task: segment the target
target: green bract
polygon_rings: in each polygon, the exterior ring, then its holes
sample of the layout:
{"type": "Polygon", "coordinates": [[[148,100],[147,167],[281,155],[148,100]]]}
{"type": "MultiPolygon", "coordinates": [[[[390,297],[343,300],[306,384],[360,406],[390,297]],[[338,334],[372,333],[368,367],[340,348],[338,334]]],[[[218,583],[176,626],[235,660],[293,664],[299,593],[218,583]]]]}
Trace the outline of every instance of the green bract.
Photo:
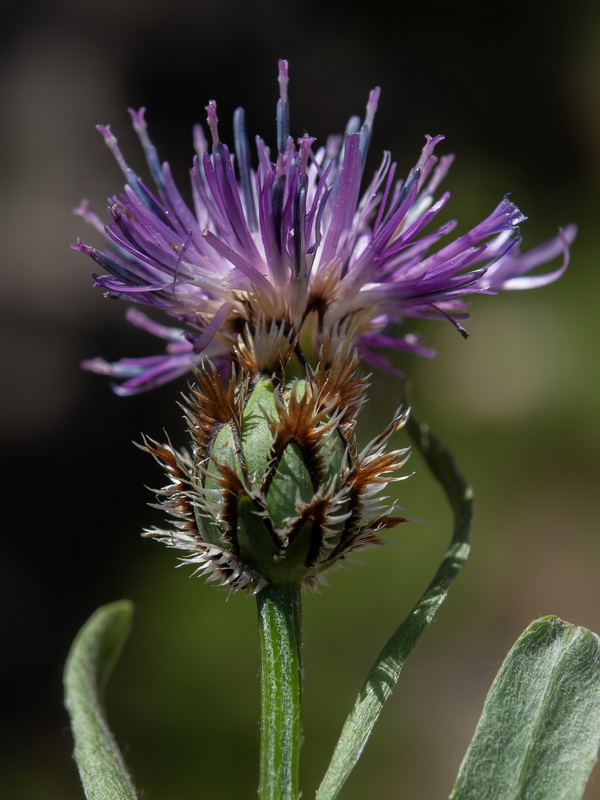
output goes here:
{"type": "Polygon", "coordinates": [[[378,532],[401,521],[378,494],[392,478],[387,475],[405,463],[406,450],[384,452],[388,438],[405,420],[400,415],[369,445],[359,453],[354,439],[355,417],[364,399],[364,380],[356,376],[357,355],[342,347],[332,363],[286,385],[283,368],[261,369],[247,357],[240,379],[233,378],[226,387],[210,363],[199,370],[186,414],[193,443],[192,453],[177,452],[169,445],[148,444],[147,449],[163,464],[171,478],[171,484],[158,492],[160,504],[176,517],[175,531],[153,530],[146,532],[171,546],[189,551],[186,561],[199,565],[198,570],[235,588],[247,586],[257,590],[266,584],[314,582],[324,570],[352,551],[381,543],[378,532]]]}
{"type": "Polygon", "coordinates": [[[335,419],[315,412],[310,389],[304,380],[296,380],[281,398],[272,378],[262,377],[249,395],[238,424],[233,420],[221,426],[210,450],[208,465],[197,464],[197,478],[207,491],[222,489],[225,494],[220,503],[219,513],[206,515],[206,506],[195,509],[198,528],[205,540],[229,549],[235,548],[243,561],[271,583],[303,581],[308,569],[318,569],[319,555],[336,547],[349,511],[348,492],[340,494],[342,472],[346,454],[346,444],[335,424],[335,419]],[[335,507],[337,513],[326,520],[323,512],[335,507]],[[297,413],[291,421],[290,408],[297,413]]]}

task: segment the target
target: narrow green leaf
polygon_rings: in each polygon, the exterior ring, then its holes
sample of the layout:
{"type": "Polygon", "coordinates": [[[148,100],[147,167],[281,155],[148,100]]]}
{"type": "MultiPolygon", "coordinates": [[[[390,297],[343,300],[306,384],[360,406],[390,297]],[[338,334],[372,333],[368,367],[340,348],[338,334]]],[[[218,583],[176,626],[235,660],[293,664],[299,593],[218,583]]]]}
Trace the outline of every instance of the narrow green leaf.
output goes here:
{"type": "Polygon", "coordinates": [[[121,651],[130,629],[133,607],[129,601],[120,601],[99,608],[91,617],[79,632],[73,644],[66,663],[64,672],[65,704],[69,713],[75,745],[74,755],[86,796],[90,800],[134,800],[137,796],[123,759],[106,721],[102,701],[104,688],[121,651]]]}
{"type": "Polygon", "coordinates": [[[461,768],[450,800],[578,800],[582,797],[600,745],[600,639],[588,630],[566,623],[555,617],[545,617],[532,623],[513,646],[492,685],[473,739],[461,768]]]}
{"type": "Polygon", "coordinates": [[[449,547],[432,581],[412,610],[386,644],[373,665],[345,723],[328,769],[316,795],[316,800],[335,800],[360,757],[376,722],[399,677],[404,663],[434,618],[435,614],[447,595],[449,588],[467,559],[470,549],[469,539],[472,511],[472,494],[447,448],[435,437],[431,435],[427,426],[420,423],[411,415],[407,424],[408,431],[415,445],[420,451],[433,474],[443,487],[454,514],[454,531],[449,547]]]}

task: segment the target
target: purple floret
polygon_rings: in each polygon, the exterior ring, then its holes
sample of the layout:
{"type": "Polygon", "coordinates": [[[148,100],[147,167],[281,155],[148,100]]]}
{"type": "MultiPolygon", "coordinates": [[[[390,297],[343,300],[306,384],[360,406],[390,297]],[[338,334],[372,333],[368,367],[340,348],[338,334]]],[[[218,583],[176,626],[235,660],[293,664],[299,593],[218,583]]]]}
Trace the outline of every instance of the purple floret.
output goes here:
{"type": "MultiPolygon", "coordinates": [[[[128,166],[109,127],[97,126],[125,176],[124,192],[109,199],[109,222],[102,228],[108,245],[104,251],[78,241],[72,247],[92,257],[102,272],[93,276],[106,295],[166,312],[182,327],[166,328],[134,310],[127,312],[130,322],[169,342],[163,355],[108,363],[100,358],[85,362],[84,367],[119,380],[114,391],[126,395],[153,388],[184,374],[206,356],[225,365],[234,358],[233,349],[239,334],[262,320],[279,324],[302,342],[309,360],[342,336],[353,340],[364,359],[384,369],[393,370],[382,350],[407,350],[427,356],[433,355],[416,334],[401,332],[406,318],[447,318],[466,336],[459,321],[467,317],[468,295],[542,286],[555,281],[565,270],[576,227],[568,226],[548,242],[521,255],[519,225],[526,218],[508,196],[474,229],[443,245],[457,222],[435,223],[449,199],[449,192],[435,197],[454,157],[433,155],[443,136],[428,137],[417,163],[404,180],[396,178],[397,166],[387,151],[367,188],[361,193],[365,161],[380,91],[377,87],[369,96],[364,121],[352,116],[343,136],[331,136],[323,147],[315,148],[315,139],[306,135],[295,142],[289,134],[288,65],[280,60],[277,114],[277,152],[273,155],[262,139],[256,138],[257,168],[253,168],[243,109],[234,113],[235,157],[220,139],[216,102],[212,101],[206,107],[211,146],[198,126],[194,131],[195,156],[191,174],[191,206],[181,197],[167,163],[160,160],[148,134],[143,108],[130,112],[154,186],[153,190],[128,166]],[[561,266],[545,274],[528,274],[536,267],[562,255],[561,266]]],[[[85,202],[76,212],[97,229],[103,226],[85,202]]]]}

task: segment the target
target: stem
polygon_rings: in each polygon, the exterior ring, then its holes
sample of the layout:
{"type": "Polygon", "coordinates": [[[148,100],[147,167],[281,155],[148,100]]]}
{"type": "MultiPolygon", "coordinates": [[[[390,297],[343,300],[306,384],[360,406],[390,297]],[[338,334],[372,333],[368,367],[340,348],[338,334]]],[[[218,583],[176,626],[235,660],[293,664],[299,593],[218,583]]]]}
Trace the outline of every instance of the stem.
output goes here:
{"type": "Polygon", "coordinates": [[[297,584],[268,584],[257,596],[261,666],[261,726],[259,800],[299,800],[299,759],[301,739],[301,718],[300,711],[302,672],[301,649],[301,586],[297,584]]]}

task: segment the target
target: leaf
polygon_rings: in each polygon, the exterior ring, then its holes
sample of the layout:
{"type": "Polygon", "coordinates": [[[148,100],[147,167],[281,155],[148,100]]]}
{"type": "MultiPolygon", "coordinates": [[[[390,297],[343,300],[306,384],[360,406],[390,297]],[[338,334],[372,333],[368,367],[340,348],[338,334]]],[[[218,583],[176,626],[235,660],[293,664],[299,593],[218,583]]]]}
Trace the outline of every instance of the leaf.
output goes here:
{"type": "Polygon", "coordinates": [[[577,800],[582,797],[600,745],[600,639],[588,630],[566,623],[555,617],[544,617],[532,623],[513,646],[492,685],[473,739],[460,769],[451,800],[577,800]]]}
{"type": "Polygon", "coordinates": [[[130,629],[133,607],[129,601],[120,601],[99,608],[91,617],[77,635],[66,662],[64,674],[65,704],[69,713],[75,745],[74,755],[86,796],[90,800],[135,800],[137,795],[121,754],[106,722],[102,701],[104,688],[121,651],[130,629]]]}
{"type": "Polygon", "coordinates": [[[451,455],[442,442],[431,434],[427,426],[417,422],[411,413],[407,426],[411,438],[423,456],[428,466],[444,490],[454,513],[454,531],[449,547],[430,584],[412,610],[386,644],[371,669],[345,722],[331,761],[316,795],[316,800],[332,800],[336,798],[360,757],[386,701],[391,694],[406,660],[434,618],[436,612],[445,599],[450,586],[467,560],[470,551],[469,536],[472,514],[472,494],[451,455]]]}

